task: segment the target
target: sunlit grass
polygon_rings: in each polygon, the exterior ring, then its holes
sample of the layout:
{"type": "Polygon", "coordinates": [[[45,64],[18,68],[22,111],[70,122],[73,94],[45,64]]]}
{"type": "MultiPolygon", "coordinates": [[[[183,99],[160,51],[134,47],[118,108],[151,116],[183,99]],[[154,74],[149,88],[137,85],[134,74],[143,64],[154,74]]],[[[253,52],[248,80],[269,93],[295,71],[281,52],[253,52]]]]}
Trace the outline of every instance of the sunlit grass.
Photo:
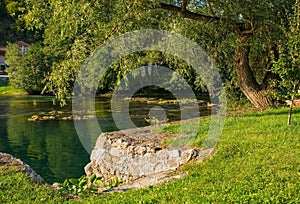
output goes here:
{"type": "Polygon", "coordinates": [[[54,190],[47,185],[39,185],[35,183],[26,175],[19,170],[9,168],[5,166],[0,166],[0,203],[46,203],[44,202],[51,203],[56,203],[65,199],[60,193],[54,190]]]}
{"type": "Polygon", "coordinates": [[[0,86],[0,96],[3,95],[26,95],[27,93],[26,91],[22,89],[16,88],[9,86],[0,86]]]}
{"type": "MultiPolygon", "coordinates": [[[[299,109],[295,110],[290,127],[286,125],[287,115],[287,108],[282,109],[269,110],[262,112],[252,112],[241,115],[228,116],[226,122],[223,133],[212,157],[201,163],[187,165],[180,169],[189,173],[186,177],[166,184],[139,190],[130,190],[124,193],[110,193],[99,195],[82,195],[78,198],[73,199],[72,202],[79,203],[242,203],[300,203],[300,114],[299,109]]],[[[39,187],[34,185],[26,178],[19,179],[22,174],[6,173],[1,170],[0,179],[0,200],[7,201],[10,197],[12,191],[17,201],[26,191],[26,199],[32,199],[36,201],[43,198],[47,201],[67,201],[58,193],[53,194],[52,190],[45,186],[39,187]]],[[[201,144],[206,135],[209,124],[209,118],[207,119],[201,119],[199,135],[194,144],[201,147],[201,144]]],[[[179,129],[177,124],[166,127],[165,131],[171,133],[176,133],[179,129]]]]}
{"type": "MultiPolygon", "coordinates": [[[[279,109],[277,110],[270,110],[263,112],[253,112],[242,115],[228,116],[222,136],[211,159],[204,161],[203,163],[186,165],[182,170],[188,171],[189,175],[182,179],[166,184],[142,190],[130,191],[123,193],[107,194],[100,197],[103,201],[111,203],[186,203],[201,203],[205,202],[209,203],[213,202],[217,203],[240,202],[253,202],[257,203],[268,202],[276,202],[280,203],[295,202],[300,202],[300,138],[299,129],[300,115],[299,110],[295,110],[292,125],[286,126],[287,109],[279,109]]],[[[198,143],[200,146],[208,126],[209,122],[202,122],[203,128],[200,129],[198,143]]],[[[175,134],[178,125],[167,127],[167,131],[175,134]]],[[[89,197],[88,200],[93,202],[100,198],[94,197],[89,197]]]]}

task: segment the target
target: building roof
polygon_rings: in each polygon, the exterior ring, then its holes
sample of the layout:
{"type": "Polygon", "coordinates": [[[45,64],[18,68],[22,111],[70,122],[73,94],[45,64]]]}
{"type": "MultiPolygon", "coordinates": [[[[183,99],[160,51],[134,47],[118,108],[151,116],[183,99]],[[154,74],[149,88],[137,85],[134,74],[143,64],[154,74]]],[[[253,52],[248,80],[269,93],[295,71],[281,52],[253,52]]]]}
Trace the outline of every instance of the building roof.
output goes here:
{"type": "Polygon", "coordinates": [[[4,61],[0,63],[0,66],[4,66],[8,67],[7,63],[4,61]]]}
{"type": "Polygon", "coordinates": [[[16,44],[21,47],[29,47],[29,44],[22,41],[17,41],[13,44],[16,44]]]}
{"type": "Polygon", "coordinates": [[[7,47],[0,47],[0,56],[5,56],[6,48],[7,47]]]}

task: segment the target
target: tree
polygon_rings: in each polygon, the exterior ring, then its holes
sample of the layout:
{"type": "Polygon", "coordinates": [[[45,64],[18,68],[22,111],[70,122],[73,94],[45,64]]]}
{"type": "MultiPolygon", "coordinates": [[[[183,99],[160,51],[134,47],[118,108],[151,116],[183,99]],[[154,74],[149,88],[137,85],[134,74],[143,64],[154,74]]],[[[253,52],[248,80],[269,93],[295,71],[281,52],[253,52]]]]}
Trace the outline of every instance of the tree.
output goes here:
{"type": "Polygon", "coordinates": [[[40,94],[44,86],[44,81],[43,81],[48,70],[44,63],[44,54],[43,56],[41,45],[37,44],[32,44],[29,49],[25,54],[22,54],[18,45],[14,44],[9,44],[6,53],[6,59],[10,67],[9,69],[10,81],[11,85],[25,90],[31,94],[40,94]]]}
{"type": "Polygon", "coordinates": [[[21,79],[18,78],[21,77],[17,74],[18,70],[22,69],[22,57],[20,53],[20,49],[18,45],[9,43],[6,50],[6,62],[9,64],[10,68],[9,73],[10,83],[11,85],[16,87],[20,87],[20,84],[17,82],[21,79]]]}
{"type": "Polygon", "coordinates": [[[12,19],[7,10],[6,6],[6,2],[4,1],[0,1],[0,45],[5,45],[6,41],[12,36],[10,36],[11,28],[14,23],[13,19],[12,19]]]}
{"type": "MultiPolygon", "coordinates": [[[[143,0],[133,1],[112,0],[108,1],[67,0],[59,1],[48,1],[26,0],[26,11],[23,16],[28,29],[37,30],[43,34],[43,42],[46,66],[51,69],[50,74],[46,76],[46,86],[45,91],[55,94],[58,98],[70,97],[76,75],[86,57],[98,46],[107,41],[111,36],[134,30],[152,28],[170,30],[183,34],[198,43],[205,49],[215,62],[220,71],[223,78],[234,86],[238,85],[247,98],[258,108],[265,108],[272,104],[274,98],[267,94],[272,89],[270,82],[279,76],[270,71],[272,64],[271,55],[272,51],[277,61],[279,56],[278,47],[285,37],[283,30],[288,24],[287,14],[291,13],[292,7],[295,0],[282,1],[278,0],[256,0],[250,1],[246,0],[234,1],[212,0],[187,1],[171,0],[163,2],[159,0],[147,1],[143,0]]],[[[114,80],[118,80],[132,69],[132,64],[140,64],[134,59],[141,58],[148,59],[152,54],[146,52],[141,55],[137,53],[137,57],[130,57],[112,66],[113,71],[107,74],[114,80]]],[[[162,55],[158,64],[173,67],[180,67],[180,71],[196,85],[200,80],[194,75],[189,66],[166,55],[162,55]]]]}
{"type": "Polygon", "coordinates": [[[8,41],[9,42],[13,42],[19,40],[25,41],[30,43],[36,41],[38,36],[39,39],[40,37],[39,33],[36,33],[36,31],[30,31],[26,29],[25,22],[23,18],[23,16],[26,12],[27,10],[23,8],[26,4],[26,0],[3,0],[1,1],[0,2],[0,45],[6,45],[8,41]]]}
{"type": "Polygon", "coordinates": [[[280,76],[280,80],[274,81],[274,86],[279,87],[276,89],[275,96],[280,100],[290,100],[289,105],[290,107],[288,117],[288,124],[290,124],[291,120],[293,104],[295,98],[300,96],[299,87],[300,89],[300,1],[297,0],[293,7],[293,13],[290,17],[289,27],[286,31],[286,39],[280,48],[280,58],[274,64],[272,71],[280,76]]]}
{"type": "Polygon", "coordinates": [[[155,1],[150,6],[149,2],[147,5],[149,9],[159,9],[179,14],[184,19],[190,19],[207,25],[216,29],[216,32],[224,31],[228,33],[231,39],[227,39],[235,48],[233,59],[239,87],[255,107],[260,108],[266,108],[274,101],[267,93],[271,88],[270,81],[278,76],[269,71],[272,65],[270,55],[272,51],[275,52],[280,39],[284,36],[280,29],[287,21],[284,10],[290,11],[294,1],[287,1],[283,2],[278,0],[276,1],[261,0],[249,1],[245,0],[239,1],[196,1],[190,2],[184,0],[182,1],[167,1],[170,3],[164,3],[160,1],[155,1]],[[253,47],[258,41],[263,45],[262,49],[265,56],[259,56],[265,60],[261,65],[263,67],[251,67],[254,48],[253,47]],[[257,76],[254,69],[260,69],[263,76],[257,76]]]}
{"type": "Polygon", "coordinates": [[[110,5],[115,1],[98,1],[94,0],[90,1],[84,0],[42,1],[28,0],[26,8],[27,12],[23,17],[26,22],[27,28],[31,30],[37,30],[44,35],[42,42],[44,47],[42,52],[44,53],[45,65],[49,70],[49,74],[45,76],[45,86],[42,92],[53,94],[59,99],[65,99],[71,97],[73,85],[78,71],[83,63],[92,51],[110,36],[109,32],[114,29],[110,29],[110,15],[114,12],[110,5]]]}

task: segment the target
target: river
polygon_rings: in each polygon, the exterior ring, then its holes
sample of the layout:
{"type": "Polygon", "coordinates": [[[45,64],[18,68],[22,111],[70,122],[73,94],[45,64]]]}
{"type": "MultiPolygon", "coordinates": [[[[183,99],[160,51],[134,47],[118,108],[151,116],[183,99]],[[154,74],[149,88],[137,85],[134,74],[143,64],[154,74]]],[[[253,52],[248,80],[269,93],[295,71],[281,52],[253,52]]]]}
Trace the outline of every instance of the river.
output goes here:
{"type": "MultiPolygon", "coordinates": [[[[57,181],[62,182],[64,179],[78,177],[84,174],[84,167],[89,161],[89,155],[83,147],[78,137],[72,120],[58,120],[36,121],[27,121],[33,115],[37,115],[46,114],[53,111],[60,111],[66,114],[71,114],[71,101],[64,108],[53,104],[52,97],[42,96],[0,96],[0,151],[11,154],[28,164],[49,183],[57,181]]],[[[104,132],[117,130],[111,115],[111,107],[110,98],[106,97],[98,97],[95,101],[95,105],[97,112],[97,119],[99,124],[104,132]]],[[[155,105],[142,102],[130,103],[130,115],[135,125],[139,127],[148,125],[145,120],[150,109],[155,105]]],[[[167,118],[171,121],[180,119],[180,113],[179,106],[175,104],[167,104],[161,106],[166,112],[167,118]]],[[[201,114],[206,111],[202,111],[201,114]]]]}

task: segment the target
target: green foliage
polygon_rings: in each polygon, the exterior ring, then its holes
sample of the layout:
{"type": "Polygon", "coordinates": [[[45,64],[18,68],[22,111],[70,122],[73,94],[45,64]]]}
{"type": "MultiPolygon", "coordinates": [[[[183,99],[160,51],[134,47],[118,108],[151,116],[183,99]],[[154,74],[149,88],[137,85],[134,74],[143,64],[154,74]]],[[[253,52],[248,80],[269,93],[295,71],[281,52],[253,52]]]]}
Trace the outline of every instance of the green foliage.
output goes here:
{"type": "Polygon", "coordinates": [[[62,183],[58,183],[59,188],[60,186],[60,191],[77,195],[81,193],[84,193],[89,192],[93,193],[98,191],[100,185],[102,185],[102,177],[96,177],[96,175],[92,175],[89,179],[85,176],[87,175],[82,175],[80,178],[76,179],[75,178],[67,179],[62,183]]]}
{"type": "Polygon", "coordinates": [[[28,11],[25,7],[27,2],[26,0],[2,0],[0,3],[0,45],[4,46],[9,42],[13,42],[19,40],[25,41],[31,43],[41,39],[42,38],[41,33],[40,33],[35,30],[31,30],[33,31],[28,30],[25,25],[25,21],[23,17],[26,13],[28,11]]]}
{"type": "Polygon", "coordinates": [[[62,183],[58,183],[58,187],[60,187],[60,192],[70,193],[74,195],[78,195],[84,193],[96,193],[99,189],[99,188],[104,186],[107,190],[118,186],[124,183],[125,182],[120,181],[117,177],[112,178],[108,183],[104,185],[102,179],[102,177],[98,177],[94,174],[89,178],[86,177],[86,175],[82,175],[81,177],[77,179],[75,178],[67,179],[62,183]]]}
{"type": "Polygon", "coordinates": [[[33,182],[29,176],[24,174],[22,171],[14,169],[4,166],[0,166],[0,202],[3,203],[60,203],[67,200],[62,195],[62,194],[56,191],[47,185],[40,185],[33,182]]]}
{"type": "Polygon", "coordinates": [[[277,87],[275,94],[278,99],[284,100],[296,98],[300,96],[299,88],[300,84],[300,24],[300,2],[297,0],[293,8],[294,12],[293,15],[290,15],[289,27],[286,31],[286,40],[280,48],[280,57],[274,64],[272,71],[280,76],[280,80],[273,82],[275,87],[277,87]]]}
{"type": "Polygon", "coordinates": [[[0,45],[5,45],[5,44],[7,40],[12,37],[11,34],[16,34],[13,32],[14,33],[9,33],[13,31],[14,21],[10,15],[9,14],[7,10],[7,5],[6,1],[0,1],[0,45]]]}
{"type": "MultiPolygon", "coordinates": [[[[199,21],[185,18],[179,14],[155,8],[161,1],[157,0],[151,1],[118,1],[114,0],[106,1],[69,0],[57,1],[45,1],[27,0],[25,1],[7,1],[5,8],[15,20],[17,28],[27,33],[31,32],[42,44],[43,48],[40,52],[44,57],[44,69],[48,72],[42,76],[43,91],[54,95],[59,99],[70,98],[74,82],[80,68],[88,56],[93,52],[95,48],[104,43],[113,36],[129,31],[153,28],[172,31],[179,33],[197,42],[210,56],[218,68],[225,85],[230,84],[231,90],[236,90],[238,95],[230,97],[240,99],[240,92],[237,82],[237,76],[234,69],[234,55],[237,48],[242,44],[241,36],[246,35],[242,32],[249,32],[250,40],[246,42],[251,48],[249,56],[249,63],[254,73],[255,81],[259,83],[263,82],[267,72],[270,68],[270,49],[283,44],[285,36],[283,30],[287,25],[289,21],[287,17],[292,11],[293,0],[288,0],[283,3],[279,0],[273,1],[265,0],[225,2],[220,0],[214,1],[195,1],[189,2],[187,9],[196,13],[219,18],[218,22],[213,20],[206,23],[199,21]]],[[[206,91],[206,87],[190,66],[183,61],[173,56],[168,56],[163,53],[146,52],[142,53],[135,53],[113,64],[100,82],[99,91],[112,91],[124,76],[132,70],[143,65],[150,65],[157,64],[171,68],[183,76],[187,80],[194,90],[201,92],[206,91]]],[[[181,6],[182,1],[167,1],[172,5],[181,6]]],[[[29,88],[36,90],[35,86],[29,88]]],[[[173,77],[173,81],[178,80],[173,77]]]]}
{"type": "Polygon", "coordinates": [[[21,88],[32,94],[34,93],[36,94],[41,93],[44,86],[44,81],[45,76],[48,71],[44,63],[44,56],[42,52],[42,47],[38,44],[32,44],[29,49],[26,53],[21,53],[18,45],[13,44],[9,44],[6,53],[6,60],[10,67],[9,69],[10,85],[17,88],[21,88]]]}
{"type": "Polygon", "coordinates": [[[124,182],[119,180],[118,177],[115,177],[111,179],[108,184],[105,185],[105,188],[108,190],[112,188],[117,187],[123,184],[124,184],[124,182]]]}
{"type": "Polygon", "coordinates": [[[15,95],[24,95],[28,94],[25,90],[17,88],[16,88],[9,86],[0,86],[0,95],[7,95],[5,96],[10,95],[8,96],[15,95]]]}
{"type": "Polygon", "coordinates": [[[79,69],[92,51],[109,36],[111,16],[111,14],[115,8],[107,9],[114,1],[105,2],[101,1],[89,1],[85,0],[75,1],[63,1],[59,2],[55,1],[34,1],[28,0],[26,6],[27,13],[23,16],[25,20],[27,29],[43,32],[43,43],[44,47],[42,53],[44,53],[45,65],[49,70],[49,74],[44,77],[45,85],[43,92],[53,94],[59,99],[65,99],[70,98],[74,82],[79,69]]]}

